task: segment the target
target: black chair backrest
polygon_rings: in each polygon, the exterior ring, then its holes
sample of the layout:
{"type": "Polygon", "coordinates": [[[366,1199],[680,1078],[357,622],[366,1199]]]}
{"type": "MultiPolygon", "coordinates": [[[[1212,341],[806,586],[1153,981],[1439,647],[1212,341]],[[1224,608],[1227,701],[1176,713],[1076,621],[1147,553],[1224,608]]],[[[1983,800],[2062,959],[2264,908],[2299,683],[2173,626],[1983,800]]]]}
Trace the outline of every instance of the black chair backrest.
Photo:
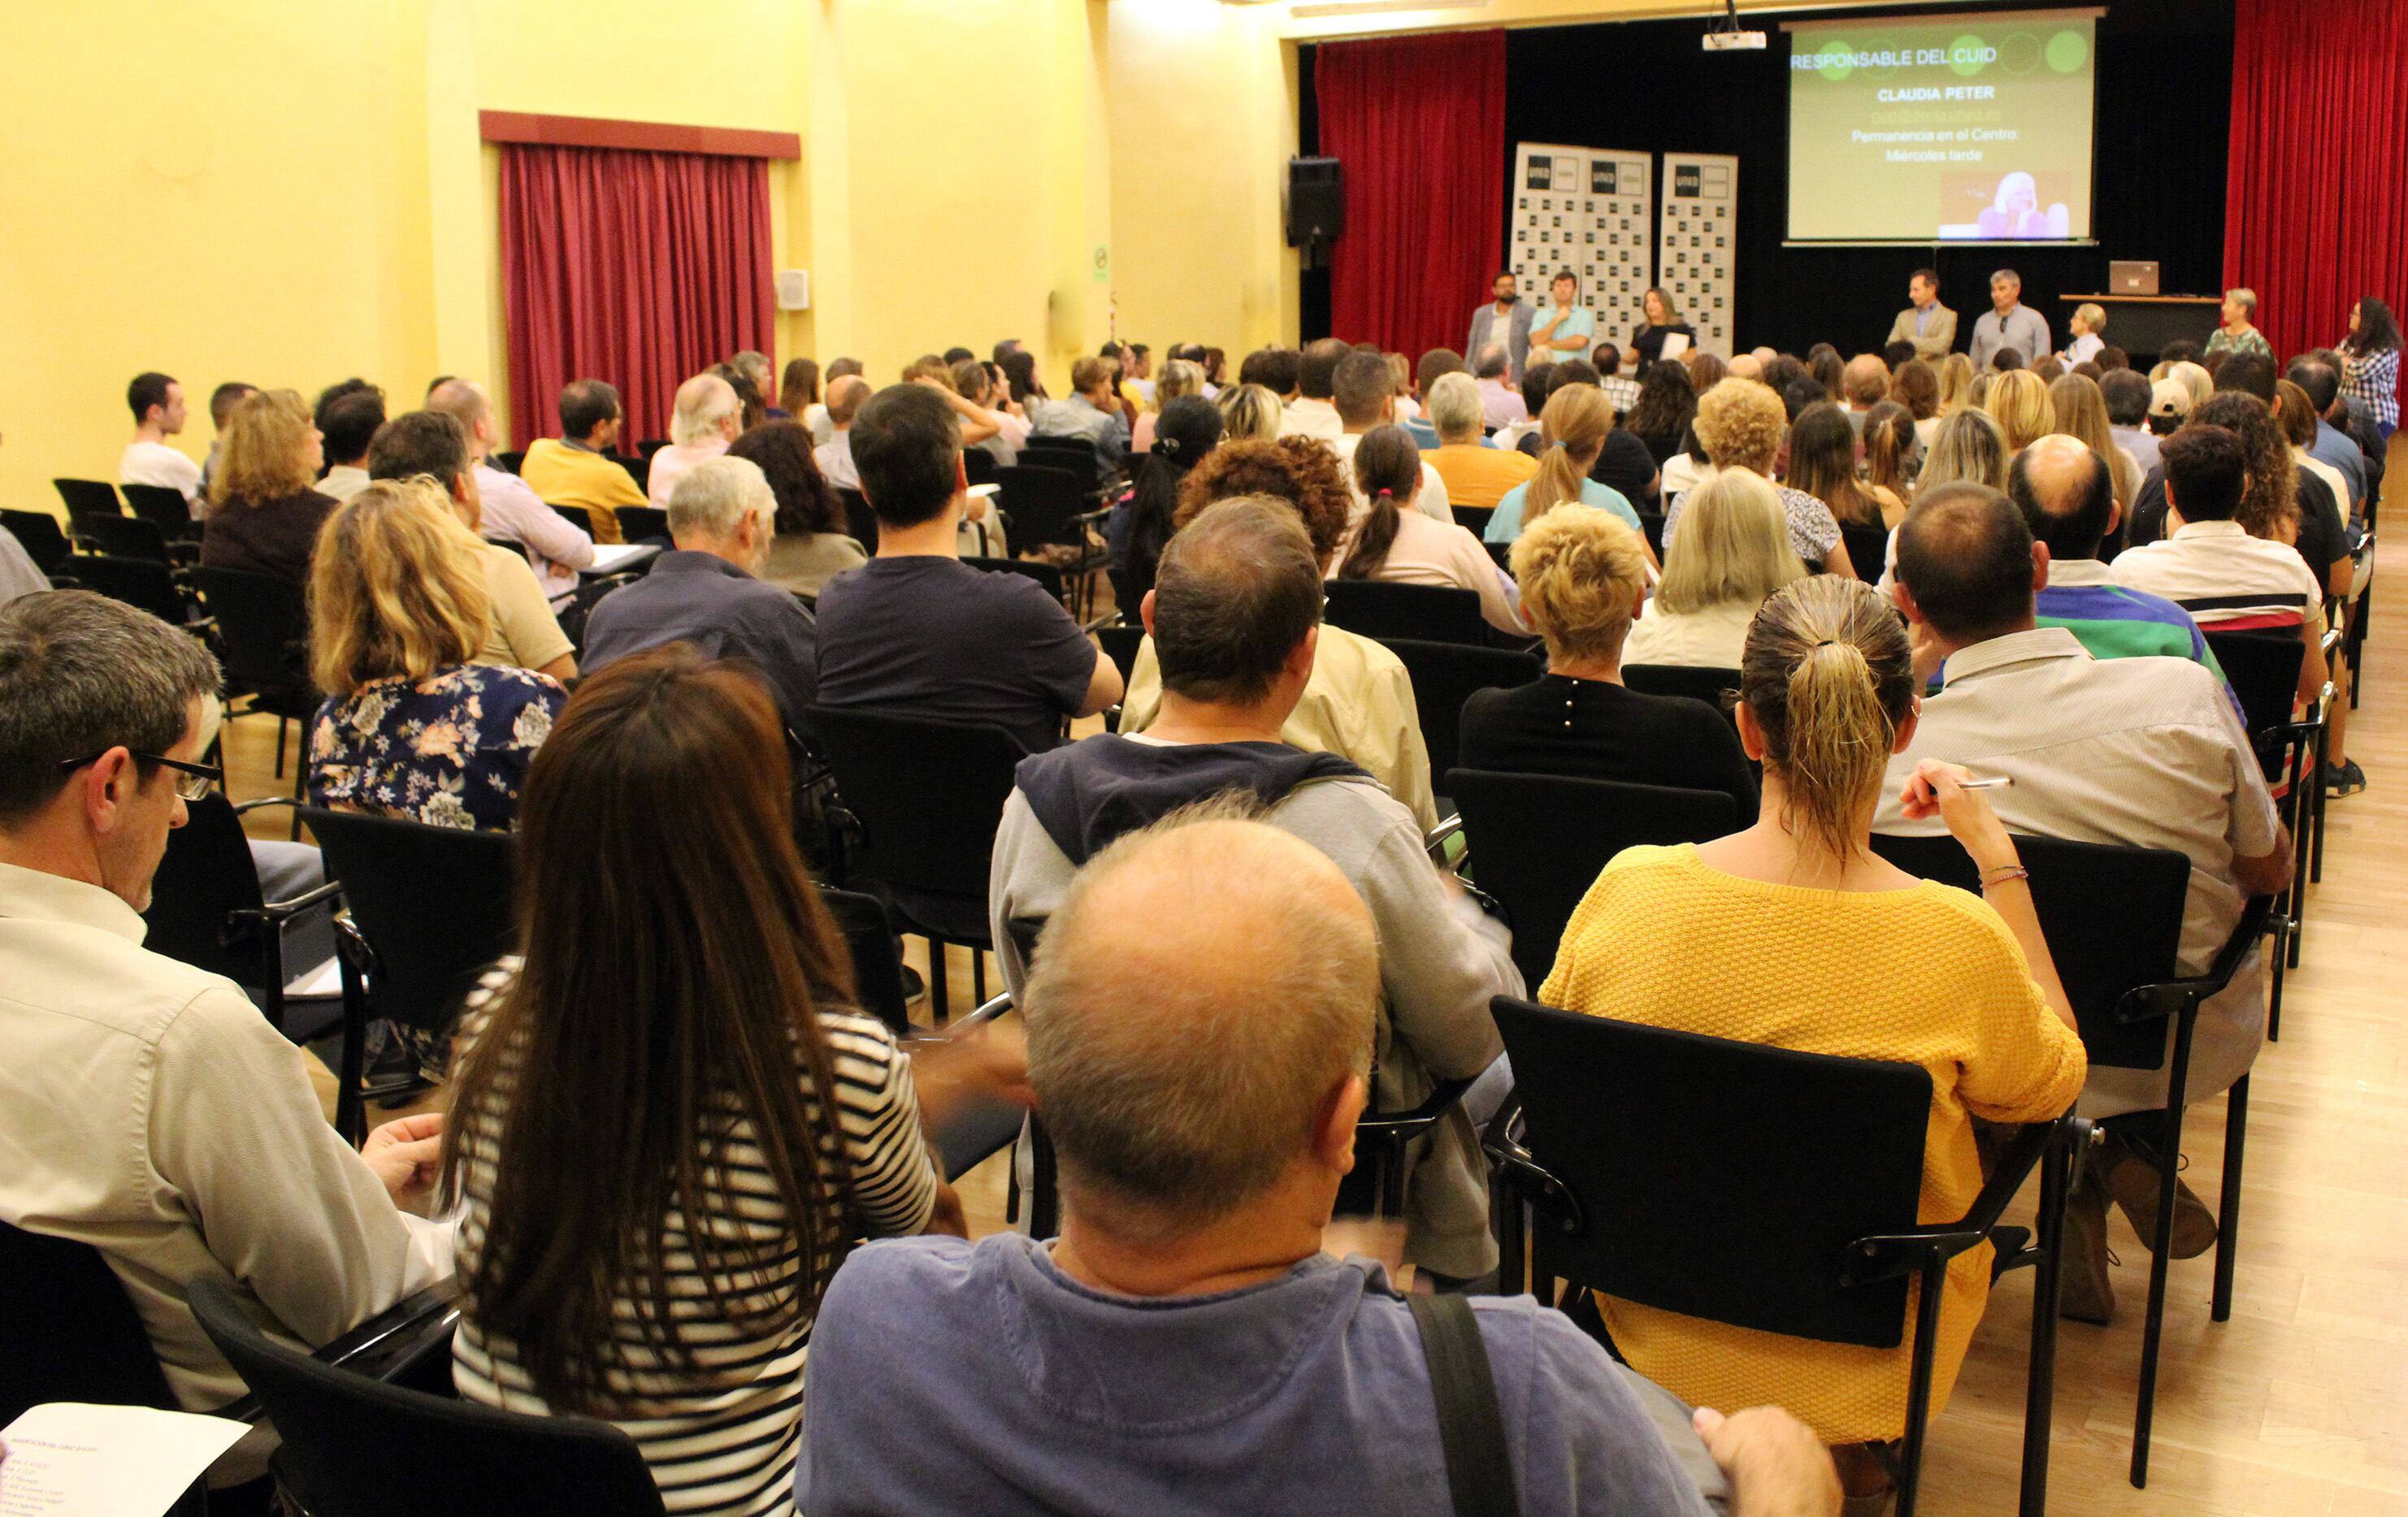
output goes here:
{"type": "Polygon", "coordinates": [[[1734,669],[1667,665],[1625,665],[1621,670],[1626,687],[1643,694],[1671,696],[1685,696],[1708,702],[1735,723],[1735,694],[1740,685],[1740,672],[1734,669]]]}
{"type": "Polygon", "coordinates": [[[1889,529],[1882,525],[1842,522],[1840,526],[1842,540],[1857,579],[1868,583],[1877,583],[1882,574],[1886,555],[1889,529]]]}
{"type": "Polygon", "coordinates": [[[487,537],[482,540],[504,548],[519,555],[532,565],[532,553],[527,545],[514,538],[487,537]]]}
{"type": "Polygon", "coordinates": [[[236,682],[254,690],[304,693],[310,688],[307,665],[309,623],[303,591],[296,585],[273,576],[203,566],[189,571],[219,629],[226,674],[236,682]]]}
{"type": "Polygon", "coordinates": [[[1903,1277],[1848,1289],[1838,1283],[1844,1249],[1856,1238],[1915,1226],[1931,1081],[1922,1066],[1809,1053],[1578,1014],[1502,997],[1492,1004],[1523,1101],[1526,1148],[1575,1197],[1585,1225],[1569,1236],[1539,1222],[1533,1253],[1543,1270],[1648,1306],[1770,1333],[1876,1348],[1897,1347],[1904,1338],[1907,1284],[1903,1277]]]}
{"type": "Polygon", "coordinates": [[[1528,985],[1538,987],[1552,969],[1564,931],[1575,908],[1609,861],[1627,847],[1707,841],[1737,830],[1742,823],[1731,797],[1725,792],[1684,790],[1605,780],[1456,768],[1442,782],[1463,821],[1474,875],[1482,889],[1505,906],[1512,924],[1514,957],[1528,985]]]}
{"type": "Polygon", "coordinates": [[[809,736],[832,770],[839,798],[860,823],[868,872],[889,886],[934,895],[984,901],[994,838],[1024,751],[1008,731],[995,725],[951,722],[873,708],[815,706],[809,711],[809,736]]]}
{"type": "Polygon", "coordinates": [[[654,538],[668,539],[670,536],[665,509],[659,508],[628,506],[617,508],[615,514],[624,537],[627,542],[634,543],[654,538]]]}
{"type": "Polygon", "coordinates": [[[1451,505],[1450,511],[1455,524],[1463,527],[1476,538],[1483,538],[1488,525],[1496,511],[1496,508],[1460,505],[1451,505]]]}
{"type": "Polygon", "coordinates": [[[981,447],[966,448],[962,455],[966,480],[971,486],[995,482],[998,461],[993,453],[981,447]]]}
{"type": "Polygon", "coordinates": [[[1510,558],[1512,544],[1484,541],[1483,546],[1487,554],[1496,565],[1510,576],[1512,572],[1510,558]]]}
{"type": "Polygon", "coordinates": [[[88,1244],[32,1232],[0,1222],[0,1427],[33,1406],[55,1401],[148,1406],[167,1410],[177,1408],[140,1318],[117,1276],[99,1252],[88,1244]]]}
{"type": "Polygon", "coordinates": [[[1440,794],[1446,794],[1443,780],[1458,761],[1460,718],[1465,703],[1475,691],[1491,688],[1512,688],[1531,682],[1544,673],[1544,662],[1528,652],[1410,638],[1382,639],[1404,665],[1414,693],[1418,719],[1428,755],[1430,775],[1440,794]]]}
{"type": "Polygon", "coordinates": [[[1068,472],[1074,476],[1081,493],[1092,492],[1098,486],[1103,471],[1095,445],[1085,437],[1065,436],[1032,436],[1020,454],[1019,463],[1024,465],[1037,465],[1068,472]]]}
{"type": "Polygon", "coordinates": [[[145,557],[89,554],[75,559],[62,572],[80,581],[90,590],[149,612],[172,625],[182,625],[189,620],[188,608],[178,590],[173,571],[165,563],[145,557]]]}
{"type": "Polygon", "coordinates": [[[491,461],[496,468],[515,476],[520,474],[524,456],[523,451],[503,451],[491,453],[491,461]]]}
{"type": "Polygon", "coordinates": [[[2206,630],[2205,638],[2239,701],[2253,738],[2290,722],[2306,645],[2298,632],[2221,632],[2206,630]]]}
{"type": "Polygon", "coordinates": [[[997,470],[998,506],[1010,519],[1012,543],[1022,547],[1078,543],[1082,530],[1074,519],[1084,509],[1084,492],[1093,486],[1092,475],[1082,481],[1081,475],[1057,465],[1062,455],[1033,455],[1038,461],[997,470]]]}
{"type": "Polygon", "coordinates": [[[838,487],[838,494],[845,510],[848,533],[870,554],[875,555],[878,550],[879,531],[876,515],[861,491],[856,488],[838,487]]]}
{"type": "Polygon", "coordinates": [[[266,1338],[217,1281],[195,1281],[191,1300],[200,1324],[258,1398],[283,1440],[278,1472],[308,1510],[333,1517],[419,1517],[435,1510],[452,1517],[500,1517],[538,1511],[575,1512],[583,1517],[659,1517],[664,1510],[657,1486],[634,1439],[609,1424],[580,1417],[527,1415],[425,1394],[320,1362],[266,1338]]]}
{"type": "Polygon", "coordinates": [[[88,514],[75,518],[75,531],[90,539],[101,551],[114,556],[151,560],[164,565],[170,562],[165,535],[150,522],[128,516],[88,514]]]}
{"type": "Polygon", "coordinates": [[[72,553],[72,545],[55,517],[47,512],[0,508],[0,522],[28,553],[38,569],[46,575],[57,572],[72,553]]]}
{"type": "Polygon", "coordinates": [[[901,1038],[917,1036],[909,1020],[896,942],[882,904],[873,895],[822,885],[819,896],[845,938],[854,973],[856,996],[860,1009],[878,1017],[901,1038]]]}
{"type": "Polygon", "coordinates": [[[1384,641],[1398,638],[1484,646],[1486,636],[1478,594],[1471,590],[1376,580],[1333,580],[1325,582],[1326,623],[1348,631],[1384,641]]]}
{"type": "Polygon", "coordinates": [[[961,560],[965,565],[982,571],[1018,574],[1036,581],[1055,600],[1063,599],[1062,571],[1054,565],[1020,559],[963,555],[961,560]]]}
{"type": "Polygon", "coordinates": [[[1660,563],[1664,553],[1663,538],[1664,516],[1657,512],[1641,510],[1640,515],[1643,535],[1660,563]]]}
{"type": "Polygon", "coordinates": [[[113,517],[122,515],[122,507],[113,486],[103,480],[59,478],[52,480],[67,508],[71,520],[91,516],[113,517]]]}
{"type": "Polygon", "coordinates": [[[194,518],[192,505],[180,492],[169,486],[126,483],[120,488],[133,515],[150,523],[169,539],[195,537],[199,535],[200,523],[194,518]]]}
{"type": "Polygon", "coordinates": [[[259,980],[262,963],[253,929],[239,926],[231,921],[234,911],[261,908],[263,897],[256,870],[239,818],[224,794],[217,792],[187,804],[188,823],[171,833],[153,880],[144,948],[248,986],[259,980]]]}
{"type": "Polygon", "coordinates": [[[595,534],[595,530],[592,512],[586,508],[573,505],[552,504],[551,508],[591,538],[595,534]]]}
{"type": "Polygon", "coordinates": [[[666,438],[647,438],[638,440],[638,455],[648,463],[658,451],[670,446],[670,440],[666,438]]]}
{"type": "MultiPolygon", "coordinates": [[[[2116,1014],[2124,995],[2134,987],[2175,980],[2191,865],[2182,852],[2020,836],[2015,840],[2052,960],[2068,993],[2091,1065],[2144,1069],[2160,1068],[2168,1054],[2168,1024],[2160,1019],[2127,1024],[2116,1014]]],[[[1907,873],[1980,894],[1979,873],[1963,849],[1951,837],[1873,836],[1872,851],[1907,873]]]]}
{"type": "Polygon", "coordinates": [[[323,851],[327,878],[341,881],[348,912],[377,957],[368,988],[371,1013],[437,1032],[449,1031],[453,1014],[480,974],[514,947],[514,865],[511,835],[438,827],[351,812],[306,808],[300,813],[323,851]]]}
{"type": "Polygon", "coordinates": [[[613,452],[606,455],[624,468],[634,480],[639,490],[649,493],[650,453],[629,454],[613,452]]]}
{"type": "Polygon", "coordinates": [[[1096,635],[1102,649],[1120,673],[1125,686],[1132,678],[1135,664],[1146,635],[1143,625],[1133,622],[1096,629],[1096,635]]]}

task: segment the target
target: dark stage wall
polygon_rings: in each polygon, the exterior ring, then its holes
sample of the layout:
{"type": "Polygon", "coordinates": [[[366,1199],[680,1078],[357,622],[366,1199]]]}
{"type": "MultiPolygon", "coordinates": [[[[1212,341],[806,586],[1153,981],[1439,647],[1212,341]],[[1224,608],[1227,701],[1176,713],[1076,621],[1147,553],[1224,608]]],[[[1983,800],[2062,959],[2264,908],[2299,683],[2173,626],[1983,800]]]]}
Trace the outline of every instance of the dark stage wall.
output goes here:
{"type": "MultiPolygon", "coordinates": [[[[2100,26],[2093,248],[1990,247],[1923,248],[1784,248],[1787,157],[1787,53],[1778,14],[1748,12],[1743,24],[1774,33],[1766,51],[1707,55],[1698,49],[1703,19],[1516,29],[1509,33],[1505,146],[1509,179],[1513,143],[1538,141],[1639,150],[1731,153],[1741,158],[1736,283],[1738,348],[1770,345],[1795,352],[1826,339],[1849,351],[1876,346],[1905,302],[1907,274],[1928,261],[1942,272],[1944,302],[1960,312],[1960,349],[1987,301],[1986,276],[2003,264],[2024,276],[2024,302],[2046,315],[2060,344],[2066,336],[2060,293],[2102,290],[2110,258],[2158,259],[2166,293],[2217,293],[2222,253],[2233,22],[2231,0],[2111,0],[2100,26]]],[[[1302,332],[1307,340],[1328,333],[1326,272],[1307,271],[1302,283],[1302,332]]],[[[1300,139],[1311,153],[1318,133],[1310,48],[1300,64],[1300,139]]],[[[2045,4],[1989,4],[1921,8],[1905,14],[2057,8],[2045,4]]],[[[1466,319],[1483,292],[1464,292],[1466,319]]],[[[1498,254],[1502,258],[1504,208],[1498,207],[1498,254]]]]}

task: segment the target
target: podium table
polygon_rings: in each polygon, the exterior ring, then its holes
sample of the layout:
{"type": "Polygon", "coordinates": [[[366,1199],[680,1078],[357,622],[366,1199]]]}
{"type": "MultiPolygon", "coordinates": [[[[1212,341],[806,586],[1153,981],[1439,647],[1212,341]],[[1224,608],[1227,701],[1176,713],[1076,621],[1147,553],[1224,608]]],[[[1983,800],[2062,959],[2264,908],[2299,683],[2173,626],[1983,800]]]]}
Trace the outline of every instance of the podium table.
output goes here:
{"type": "Polygon", "coordinates": [[[2097,303],[2108,315],[2102,339],[2133,356],[2137,367],[2150,366],[2138,362],[2144,354],[2153,359],[2172,341],[2187,338],[2203,346],[2219,325],[2221,296],[2163,295],[2119,295],[2104,293],[2068,293],[2059,297],[2063,309],[2055,326],[2058,335],[2070,334],[2069,319],[2074,308],[2086,303],[2097,303]]]}

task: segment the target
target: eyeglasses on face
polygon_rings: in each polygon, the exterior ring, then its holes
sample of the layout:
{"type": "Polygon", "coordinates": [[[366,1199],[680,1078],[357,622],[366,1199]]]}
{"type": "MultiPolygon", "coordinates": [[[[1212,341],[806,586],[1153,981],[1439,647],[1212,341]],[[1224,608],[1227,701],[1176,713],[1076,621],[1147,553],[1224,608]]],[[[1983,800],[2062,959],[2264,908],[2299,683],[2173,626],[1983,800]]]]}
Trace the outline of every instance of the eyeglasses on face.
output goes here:
{"type": "MultiPolygon", "coordinates": [[[[159,765],[176,772],[175,789],[180,798],[189,802],[200,801],[223,782],[222,766],[200,765],[171,759],[165,756],[128,750],[129,755],[136,761],[159,765]]],[[[60,762],[62,770],[69,772],[98,762],[106,752],[60,762]]]]}

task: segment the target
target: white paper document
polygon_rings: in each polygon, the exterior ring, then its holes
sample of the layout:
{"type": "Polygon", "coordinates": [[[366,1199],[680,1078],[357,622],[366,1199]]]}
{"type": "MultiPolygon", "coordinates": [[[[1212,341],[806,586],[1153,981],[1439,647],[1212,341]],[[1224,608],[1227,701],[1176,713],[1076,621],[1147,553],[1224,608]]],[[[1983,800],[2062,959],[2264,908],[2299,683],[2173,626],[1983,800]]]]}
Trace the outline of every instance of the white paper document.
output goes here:
{"type": "Polygon", "coordinates": [[[330,956],[324,962],[292,978],[284,988],[287,997],[332,999],[341,995],[340,960],[330,956]]]}
{"type": "Polygon", "coordinates": [[[1679,359],[1689,351],[1690,339],[1686,334],[1671,333],[1665,336],[1658,361],[1679,359]]]}
{"type": "Polygon", "coordinates": [[[655,544],[595,544],[593,565],[584,572],[598,575],[615,572],[635,561],[657,555],[659,550],[655,544]]]}
{"type": "Polygon", "coordinates": [[[52,1402],[34,1407],[0,1433],[7,1453],[0,1466],[0,1517],[47,1517],[52,1513],[78,1517],[161,1517],[215,1460],[249,1430],[244,1422],[138,1407],[52,1402]]]}

